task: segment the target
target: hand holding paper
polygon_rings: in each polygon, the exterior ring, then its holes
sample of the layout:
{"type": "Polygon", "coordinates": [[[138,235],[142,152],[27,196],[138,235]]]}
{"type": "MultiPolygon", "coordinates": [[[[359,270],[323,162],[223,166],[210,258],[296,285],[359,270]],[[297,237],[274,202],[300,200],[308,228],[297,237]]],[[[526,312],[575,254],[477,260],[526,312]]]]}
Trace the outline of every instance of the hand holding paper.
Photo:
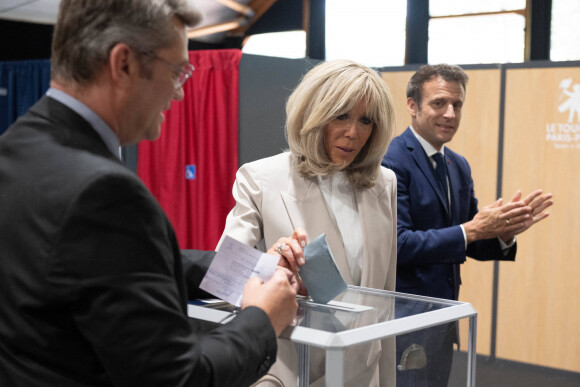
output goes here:
{"type": "MultiPolygon", "coordinates": [[[[239,242],[227,236],[220,249],[216,255],[200,285],[200,288],[236,306],[240,306],[245,284],[251,276],[257,276],[264,282],[269,280],[275,271],[278,260],[276,256],[264,253],[239,242]]],[[[321,234],[304,248],[304,254],[306,262],[301,269],[300,276],[306,287],[313,301],[319,303],[326,303],[347,289],[347,285],[341,275],[330,250],[324,234],[321,234]]]]}
{"type": "Polygon", "coordinates": [[[227,237],[216,255],[200,285],[200,288],[229,303],[236,306],[240,307],[245,284],[251,276],[256,276],[265,282],[271,278],[277,266],[278,258],[272,255],[263,253],[232,238],[227,237]]]}
{"type": "Polygon", "coordinates": [[[268,316],[277,336],[291,323],[295,316],[298,306],[296,299],[296,292],[291,285],[288,279],[289,272],[284,269],[277,270],[278,256],[262,253],[227,236],[214,259],[199,287],[234,305],[246,307],[253,306],[261,308],[268,316]]]}
{"type": "Polygon", "coordinates": [[[319,303],[327,303],[348,288],[340,273],[331,252],[325,237],[325,234],[321,234],[311,242],[304,248],[304,254],[306,262],[301,268],[300,275],[313,301],[319,303]]]}

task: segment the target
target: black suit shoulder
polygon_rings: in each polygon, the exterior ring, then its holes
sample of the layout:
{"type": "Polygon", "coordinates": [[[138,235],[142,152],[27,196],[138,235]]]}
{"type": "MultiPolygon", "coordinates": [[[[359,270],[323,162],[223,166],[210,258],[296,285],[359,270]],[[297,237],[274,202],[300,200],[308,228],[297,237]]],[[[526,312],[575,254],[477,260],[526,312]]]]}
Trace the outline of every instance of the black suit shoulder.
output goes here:
{"type": "MultiPolygon", "coordinates": [[[[0,313],[0,384],[21,385],[190,385],[196,384],[233,385],[249,384],[261,374],[263,364],[275,355],[276,339],[268,318],[261,309],[242,313],[235,324],[218,328],[211,335],[201,336],[192,330],[187,317],[187,289],[181,255],[171,226],[157,202],[140,180],[113,155],[86,121],[63,105],[46,97],[38,103],[0,138],[0,194],[4,205],[0,206],[0,247],[0,290],[5,304],[0,313]]],[[[199,253],[198,267],[206,269],[214,252],[199,253]]]]}

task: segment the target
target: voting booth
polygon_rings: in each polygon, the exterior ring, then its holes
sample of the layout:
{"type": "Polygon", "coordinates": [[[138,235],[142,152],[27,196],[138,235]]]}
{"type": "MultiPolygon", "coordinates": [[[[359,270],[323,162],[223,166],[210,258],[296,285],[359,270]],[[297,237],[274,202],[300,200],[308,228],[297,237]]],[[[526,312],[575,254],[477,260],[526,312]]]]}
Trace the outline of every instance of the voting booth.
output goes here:
{"type": "MultiPolygon", "coordinates": [[[[468,303],[353,286],[349,288],[327,304],[314,303],[307,298],[299,298],[299,309],[294,323],[283,332],[280,338],[295,344],[298,353],[296,386],[309,386],[313,378],[318,378],[316,385],[343,386],[356,377],[353,373],[372,370],[374,366],[385,371],[388,385],[395,385],[397,369],[427,367],[434,360],[422,353],[420,342],[410,348],[407,354],[397,364],[394,356],[395,342],[398,336],[411,333],[437,332],[434,328],[467,319],[469,330],[467,343],[462,343],[467,353],[467,361],[453,365],[451,379],[464,381],[465,386],[475,386],[475,354],[477,311],[468,303]],[[375,352],[384,355],[392,363],[386,364],[373,358],[375,352]],[[361,360],[369,365],[363,371],[360,366],[361,360]],[[322,364],[319,354],[324,354],[322,364]]],[[[192,318],[219,323],[224,323],[235,317],[235,308],[225,303],[199,305],[189,305],[188,313],[192,318]]]]}

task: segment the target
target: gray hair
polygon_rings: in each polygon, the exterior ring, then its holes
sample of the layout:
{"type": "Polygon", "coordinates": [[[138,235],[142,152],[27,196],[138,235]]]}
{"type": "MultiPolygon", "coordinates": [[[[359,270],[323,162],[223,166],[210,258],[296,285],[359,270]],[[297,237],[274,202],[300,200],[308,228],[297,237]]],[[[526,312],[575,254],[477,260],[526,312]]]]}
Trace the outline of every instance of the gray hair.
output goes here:
{"type": "Polygon", "coordinates": [[[305,177],[330,174],[335,172],[343,167],[332,162],[324,147],[326,125],[340,115],[351,110],[359,101],[364,100],[366,104],[367,115],[374,124],[370,137],[353,162],[344,169],[352,183],[359,188],[366,188],[374,185],[379,173],[382,157],[386,152],[393,133],[395,120],[391,94],[386,84],[377,72],[367,67],[348,60],[334,60],[319,64],[307,73],[288,99],[286,107],[286,133],[290,149],[294,156],[294,160],[300,174],[305,177]]]}
{"type": "Polygon", "coordinates": [[[92,81],[99,70],[108,59],[111,50],[117,43],[124,43],[136,51],[142,66],[146,68],[145,54],[152,54],[161,48],[169,46],[173,38],[172,19],[176,17],[187,26],[193,26],[201,22],[201,15],[191,0],[61,0],[58,17],[53,36],[51,63],[51,78],[80,83],[86,83],[92,81]]]}
{"type": "Polygon", "coordinates": [[[434,78],[440,77],[447,82],[456,82],[460,84],[465,95],[468,77],[462,68],[456,65],[442,64],[435,65],[424,65],[420,67],[414,75],[413,75],[408,83],[406,91],[407,98],[412,98],[421,110],[422,94],[422,88],[424,83],[434,78]]]}

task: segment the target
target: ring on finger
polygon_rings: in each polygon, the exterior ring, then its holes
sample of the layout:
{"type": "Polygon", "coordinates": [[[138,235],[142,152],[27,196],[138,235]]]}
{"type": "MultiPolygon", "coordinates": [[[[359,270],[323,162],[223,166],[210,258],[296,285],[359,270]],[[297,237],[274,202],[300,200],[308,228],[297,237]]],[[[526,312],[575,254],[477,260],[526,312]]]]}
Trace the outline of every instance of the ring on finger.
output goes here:
{"type": "Polygon", "coordinates": [[[510,226],[510,222],[509,219],[506,219],[506,226],[510,226]]]}
{"type": "Polygon", "coordinates": [[[282,249],[287,245],[284,243],[278,243],[276,247],[276,250],[278,254],[283,255],[282,249]]]}

